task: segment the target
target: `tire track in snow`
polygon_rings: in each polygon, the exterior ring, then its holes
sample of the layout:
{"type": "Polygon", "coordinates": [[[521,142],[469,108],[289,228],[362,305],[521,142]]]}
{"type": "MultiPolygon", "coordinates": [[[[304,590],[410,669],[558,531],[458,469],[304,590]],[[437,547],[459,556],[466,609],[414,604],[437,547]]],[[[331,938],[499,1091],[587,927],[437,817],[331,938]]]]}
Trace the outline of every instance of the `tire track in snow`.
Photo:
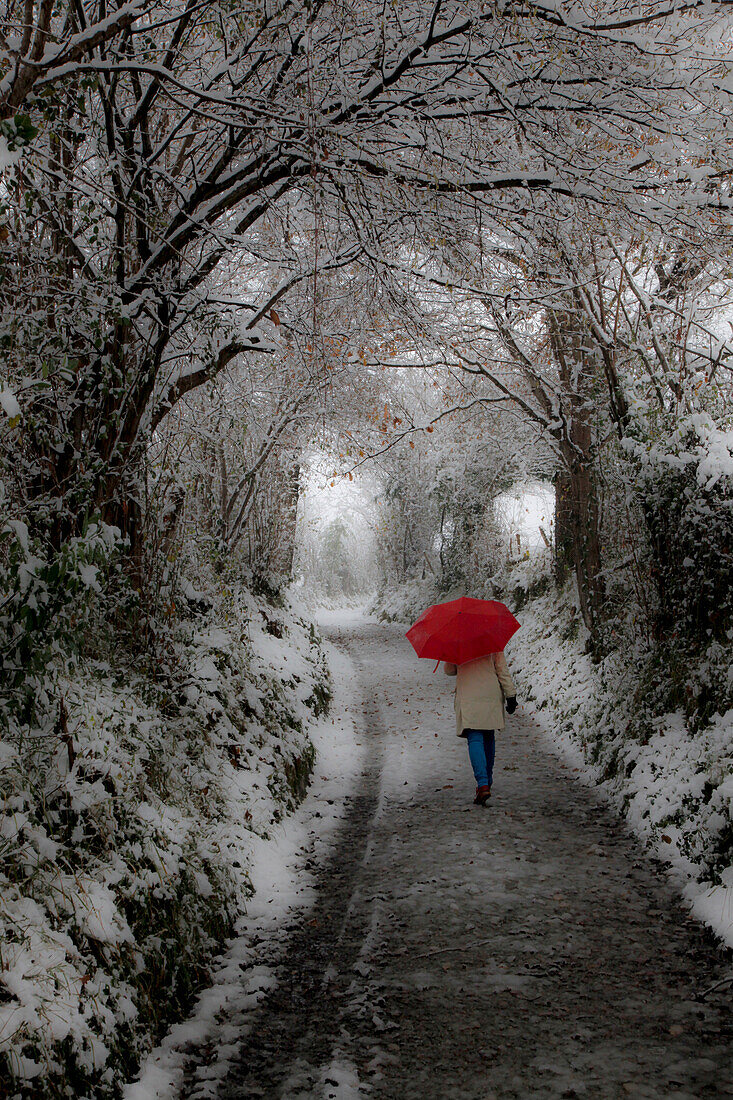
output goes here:
{"type": "Polygon", "coordinates": [[[316,878],[317,900],[293,931],[285,957],[278,964],[279,983],[260,1003],[247,1022],[247,1034],[220,1095],[221,1100],[241,1100],[260,1097],[291,1099],[331,1093],[334,1082],[341,1088],[353,1075],[339,1057],[338,1043],[345,1003],[352,1006],[358,999],[360,960],[373,935],[372,899],[366,896],[359,876],[372,856],[372,833],[379,814],[385,731],[378,707],[372,701],[374,684],[359,680],[363,714],[359,724],[370,743],[365,768],[354,791],[344,797],[347,807],[333,850],[332,856],[316,878]]]}

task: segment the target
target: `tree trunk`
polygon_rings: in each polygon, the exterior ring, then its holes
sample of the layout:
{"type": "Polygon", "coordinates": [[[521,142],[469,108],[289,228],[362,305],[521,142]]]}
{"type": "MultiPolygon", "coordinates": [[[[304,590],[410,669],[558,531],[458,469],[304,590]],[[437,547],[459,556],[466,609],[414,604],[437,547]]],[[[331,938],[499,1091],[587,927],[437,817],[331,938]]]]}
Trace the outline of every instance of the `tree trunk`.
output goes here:
{"type": "Polygon", "coordinates": [[[140,503],[132,493],[121,499],[115,499],[101,504],[101,516],[105,523],[118,527],[127,543],[127,551],[123,559],[126,573],[135,589],[141,592],[145,579],[144,536],[145,517],[140,503]]]}
{"type": "Polygon", "coordinates": [[[568,566],[572,564],[577,583],[580,608],[585,625],[591,633],[593,646],[597,648],[600,616],[604,598],[599,528],[600,518],[595,487],[593,437],[591,414],[598,364],[593,352],[594,341],[576,311],[551,311],[549,315],[550,338],[561,382],[565,425],[559,440],[564,466],[556,478],[556,575],[560,583],[564,580],[568,566]]]}
{"type": "Polygon", "coordinates": [[[577,583],[581,613],[585,624],[597,640],[600,614],[604,597],[601,573],[602,569],[599,533],[599,515],[591,465],[575,458],[570,469],[568,498],[572,560],[577,583]]]}
{"type": "Polygon", "coordinates": [[[566,469],[557,470],[554,481],[555,487],[555,553],[554,557],[555,579],[558,586],[562,587],[566,581],[569,568],[573,567],[573,552],[572,509],[570,499],[572,491],[570,477],[566,469]]]}
{"type": "Polygon", "coordinates": [[[270,566],[273,572],[290,580],[292,575],[296,541],[297,513],[301,487],[301,462],[297,459],[287,472],[281,489],[277,517],[279,535],[270,566]]]}

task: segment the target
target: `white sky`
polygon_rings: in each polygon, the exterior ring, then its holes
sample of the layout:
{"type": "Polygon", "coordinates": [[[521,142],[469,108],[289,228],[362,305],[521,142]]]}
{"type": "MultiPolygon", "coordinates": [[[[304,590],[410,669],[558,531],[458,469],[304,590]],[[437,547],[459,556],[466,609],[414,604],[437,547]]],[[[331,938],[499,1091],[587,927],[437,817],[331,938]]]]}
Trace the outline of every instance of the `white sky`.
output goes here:
{"type": "Polygon", "coordinates": [[[522,549],[533,549],[545,544],[539,531],[541,526],[550,540],[554,520],[555,499],[553,486],[546,482],[532,482],[516,487],[497,498],[497,511],[511,539],[519,533],[522,549]]]}

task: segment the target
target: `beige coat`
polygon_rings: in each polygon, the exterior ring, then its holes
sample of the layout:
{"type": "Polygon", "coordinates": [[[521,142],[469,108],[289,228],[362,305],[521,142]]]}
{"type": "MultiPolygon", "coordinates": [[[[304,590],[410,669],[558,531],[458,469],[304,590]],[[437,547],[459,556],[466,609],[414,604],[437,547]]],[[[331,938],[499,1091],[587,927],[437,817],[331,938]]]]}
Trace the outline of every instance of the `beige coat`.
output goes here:
{"type": "Polygon", "coordinates": [[[447,675],[456,676],[455,707],[458,736],[464,736],[464,729],[487,729],[500,730],[504,728],[504,698],[516,696],[516,690],[510,675],[504,653],[499,652],[459,665],[444,662],[444,671],[447,675]]]}

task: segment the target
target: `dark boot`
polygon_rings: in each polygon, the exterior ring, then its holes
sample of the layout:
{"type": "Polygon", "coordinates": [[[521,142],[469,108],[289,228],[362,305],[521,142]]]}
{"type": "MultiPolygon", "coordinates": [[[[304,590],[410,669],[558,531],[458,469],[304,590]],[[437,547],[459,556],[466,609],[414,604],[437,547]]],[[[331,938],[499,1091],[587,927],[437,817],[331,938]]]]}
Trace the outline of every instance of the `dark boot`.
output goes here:
{"type": "Polygon", "coordinates": [[[491,794],[491,790],[490,786],[481,786],[477,787],[476,796],[474,800],[474,804],[484,806],[487,804],[491,794]]]}

